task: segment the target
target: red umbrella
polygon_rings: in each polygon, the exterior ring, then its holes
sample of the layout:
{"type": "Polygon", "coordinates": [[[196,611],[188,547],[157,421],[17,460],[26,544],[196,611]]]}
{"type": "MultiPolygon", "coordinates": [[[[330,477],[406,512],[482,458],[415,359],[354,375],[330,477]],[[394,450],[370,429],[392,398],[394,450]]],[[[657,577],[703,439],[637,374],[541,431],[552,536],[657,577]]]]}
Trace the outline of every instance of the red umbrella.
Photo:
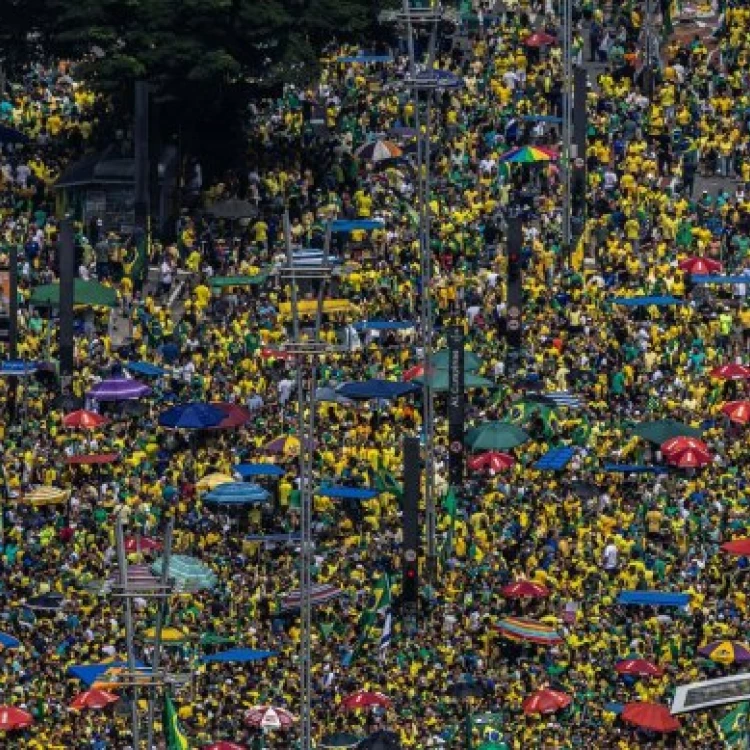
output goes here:
{"type": "Polygon", "coordinates": [[[550,592],[544,585],[530,581],[522,580],[507,585],[502,588],[501,592],[505,597],[512,598],[544,598],[548,596],[550,592]]]}
{"type": "Polygon", "coordinates": [[[698,468],[710,464],[712,460],[711,456],[695,449],[686,449],[678,452],[670,453],[667,457],[667,462],[678,468],[698,468]]]}
{"type": "Polygon", "coordinates": [[[721,271],[723,267],[721,262],[709,258],[699,257],[691,257],[679,263],[680,269],[694,275],[706,275],[721,271]]]}
{"type": "Polygon", "coordinates": [[[106,453],[104,454],[96,454],[78,455],[66,456],[65,462],[70,465],[92,465],[113,463],[119,459],[119,454],[115,453],[106,453]]]}
{"type": "Polygon", "coordinates": [[[742,556],[750,556],[750,538],[741,538],[723,543],[720,548],[727,553],[742,556]]]}
{"type": "Polygon", "coordinates": [[[740,364],[730,363],[713,369],[710,373],[712,377],[730,380],[740,380],[750,378],[750,368],[740,364]]]}
{"type": "Polygon", "coordinates": [[[556,41],[555,37],[543,32],[536,32],[528,37],[525,42],[526,46],[531,47],[538,48],[551,45],[556,41]]]}
{"type": "Polygon", "coordinates": [[[678,730],[680,726],[679,720],[672,716],[666,705],[644,702],[634,702],[625,705],[622,714],[623,720],[641,728],[656,732],[665,733],[678,730]]]}
{"type": "Polygon", "coordinates": [[[391,707],[391,702],[389,698],[382,693],[375,691],[358,691],[342,699],[340,706],[342,710],[354,710],[376,706],[387,708],[391,707]]]}
{"type": "Polygon", "coordinates": [[[616,671],[620,674],[644,677],[661,676],[664,674],[664,670],[646,659],[626,659],[617,663],[615,667],[616,671]]]}
{"type": "Polygon", "coordinates": [[[70,705],[70,709],[80,710],[85,708],[100,709],[118,701],[119,697],[112,693],[98,689],[92,689],[77,696],[70,705]]]}
{"type": "Polygon", "coordinates": [[[494,451],[489,451],[478,455],[468,460],[468,467],[472,470],[476,471],[485,469],[495,473],[504,470],[511,468],[515,464],[515,459],[510,455],[506,453],[494,451]]]}
{"type": "Polygon", "coordinates": [[[0,708],[0,731],[7,731],[24,728],[33,724],[33,717],[27,712],[12,706],[2,705],[0,708]]]}
{"type": "Polygon", "coordinates": [[[222,740],[209,745],[203,746],[202,750],[246,750],[245,745],[240,745],[236,743],[231,742],[222,740]]]}
{"type": "Polygon", "coordinates": [[[125,538],[125,551],[129,553],[140,551],[154,551],[162,549],[162,543],[158,540],[147,537],[140,537],[130,536],[125,538]]]}
{"type": "Polygon", "coordinates": [[[425,371],[423,364],[417,364],[409,369],[403,373],[402,379],[405,381],[410,381],[416,378],[422,377],[425,371]]]}
{"type": "Polygon", "coordinates": [[[95,412],[84,410],[77,410],[68,414],[63,417],[63,427],[82,429],[94,429],[109,423],[109,419],[95,412]]]}
{"type": "Polygon", "coordinates": [[[214,402],[210,404],[224,412],[225,416],[219,424],[208,429],[224,429],[235,428],[243,425],[249,421],[252,417],[251,413],[245,408],[236,404],[221,402],[214,402]]]}
{"type": "Polygon", "coordinates": [[[747,424],[750,420],[750,402],[746,401],[731,401],[722,406],[721,411],[728,416],[731,421],[741,424],[747,424]]]}
{"type": "Polygon", "coordinates": [[[708,447],[703,441],[693,437],[683,436],[679,436],[670,439],[661,444],[661,451],[666,457],[687,450],[692,450],[703,453],[707,456],[710,455],[708,447]]]}
{"type": "Polygon", "coordinates": [[[565,708],[571,704],[572,699],[568,694],[558,691],[545,688],[536,691],[530,695],[524,700],[522,705],[524,713],[529,714],[550,714],[565,708]]]}

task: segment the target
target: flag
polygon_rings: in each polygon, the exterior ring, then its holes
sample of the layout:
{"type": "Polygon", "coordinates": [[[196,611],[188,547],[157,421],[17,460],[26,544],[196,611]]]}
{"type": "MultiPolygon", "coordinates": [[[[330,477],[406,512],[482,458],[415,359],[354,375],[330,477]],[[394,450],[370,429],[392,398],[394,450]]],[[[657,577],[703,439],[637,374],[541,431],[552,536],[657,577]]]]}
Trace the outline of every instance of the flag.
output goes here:
{"type": "Polygon", "coordinates": [[[389,609],[386,615],[384,626],[381,634],[379,646],[379,659],[381,663],[385,661],[387,651],[391,641],[392,633],[392,615],[389,609]]]}
{"type": "Polygon", "coordinates": [[[358,622],[359,636],[352,655],[352,660],[358,656],[366,642],[370,639],[371,631],[377,620],[377,614],[386,612],[390,615],[391,599],[391,590],[389,576],[385,572],[375,583],[373,589],[373,601],[372,606],[365,608],[360,617],[358,622]]]}
{"type": "Polygon", "coordinates": [[[127,275],[134,281],[143,279],[148,272],[149,238],[146,232],[138,231],[133,234],[129,240],[124,261],[124,265],[127,275]]]}
{"type": "Polygon", "coordinates": [[[167,750],[191,750],[188,741],[181,727],[175,707],[169,694],[165,694],[164,711],[163,719],[167,750]]]}
{"type": "Polygon", "coordinates": [[[747,739],[748,728],[748,715],[750,707],[750,702],[744,701],[737,705],[734,709],[725,715],[719,722],[720,729],[725,741],[727,748],[735,748],[744,747],[747,739]]]}
{"type": "Polygon", "coordinates": [[[375,474],[374,487],[381,492],[382,492],[394,495],[400,499],[404,493],[401,485],[395,478],[393,474],[384,469],[378,469],[375,474]]]}
{"type": "Polygon", "coordinates": [[[455,529],[455,525],[457,514],[457,499],[452,487],[449,487],[445,494],[442,504],[443,510],[448,514],[450,522],[448,531],[443,545],[441,551],[441,557],[443,564],[449,559],[453,551],[453,544],[455,529]]]}

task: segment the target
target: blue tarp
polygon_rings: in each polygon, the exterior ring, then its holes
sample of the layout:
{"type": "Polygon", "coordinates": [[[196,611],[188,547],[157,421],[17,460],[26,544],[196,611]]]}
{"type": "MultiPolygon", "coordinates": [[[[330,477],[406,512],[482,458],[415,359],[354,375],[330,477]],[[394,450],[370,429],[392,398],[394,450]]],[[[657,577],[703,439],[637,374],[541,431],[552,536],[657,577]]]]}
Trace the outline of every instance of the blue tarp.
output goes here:
{"type": "Polygon", "coordinates": [[[354,326],[355,330],[359,331],[366,330],[406,330],[415,327],[416,323],[412,321],[393,321],[370,320],[358,322],[354,326]]]}
{"type": "Polygon", "coordinates": [[[750,276],[744,276],[740,275],[736,276],[699,275],[694,275],[690,278],[694,284],[746,284],[750,283],[750,276]]]}
{"type": "MultiPolygon", "coordinates": [[[[119,661],[113,661],[106,663],[98,664],[78,665],[69,667],[68,674],[81,680],[87,687],[94,683],[108,670],[112,668],[119,668],[128,666],[127,662],[119,661]]],[[[143,669],[147,667],[143,662],[136,660],[134,665],[139,669],[143,669]]]]}
{"type": "Polygon", "coordinates": [[[266,476],[279,477],[285,474],[284,469],[273,464],[261,463],[248,463],[246,464],[239,464],[233,467],[233,471],[240,475],[244,479],[249,477],[266,476]]]}
{"type": "Polygon", "coordinates": [[[216,662],[217,663],[245,663],[261,661],[276,655],[276,652],[243,648],[234,648],[225,651],[202,657],[200,661],[204,663],[216,662]]]}
{"type": "Polygon", "coordinates": [[[344,499],[367,500],[372,499],[380,494],[379,490],[368,488],[360,488],[341,486],[327,486],[316,489],[316,494],[322,496],[339,499],[344,499]]]}
{"type": "Polygon", "coordinates": [[[641,296],[632,298],[614,297],[609,299],[610,303],[629,307],[650,306],[654,305],[659,306],[680,305],[685,303],[685,301],[671,296],[641,296]]]}
{"type": "Polygon", "coordinates": [[[388,63],[394,61],[391,55],[381,55],[362,53],[352,56],[342,56],[337,58],[337,62],[342,63],[388,63]]]}
{"type": "Polygon", "coordinates": [[[337,389],[338,395],[354,400],[365,400],[376,399],[389,400],[420,391],[419,387],[411,383],[396,381],[390,381],[378,379],[373,379],[365,381],[347,383],[337,389]]]}
{"type": "Polygon", "coordinates": [[[384,227],[384,222],[379,220],[336,220],[330,223],[331,233],[350,233],[356,231],[370,231],[384,227]]]}
{"type": "Polygon", "coordinates": [[[575,453],[575,449],[571,447],[555,448],[550,450],[533,464],[533,469],[545,471],[559,471],[564,469],[573,457],[575,453]]]}
{"type": "Polygon", "coordinates": [[[0,362],[0,376],[28,376],[34,374],[38,369],[37,363],[21,360],[8,360],[6,361],[0,362]]]}
{"type": "Polygon", "coordinates": [[[212,504],[233,505],[256,504],[266,502],[270,497],[270,493],[262,487],[256,484],[248,482],[232,482],[218,485],[203,497],[203,501],[212,504]]]}
{"type": "Polygon", "coordinates": [[[618,464],[608,463],[603,466],[603,471],[614,473],[646,473],[661,474],[668,473],[668,468],[661,466],[652,466],[632,464],[618,464]]]}
{"type": "Polygon", "coordinates": [[[683,607],[689,604],[690,598],[688,594],[673,592],[662,592],[650,590],[633,590],[631,591],[624,591],[619,594],[617,601],[619,604],[630,605],[645,605],[654,606],[683,607]]]}
{"type": "Polygon", "coordinates": [[[132,362],[126,365],[126,369],[134,373],[149,377],[158,377],[167,373],[167,370],[147,362],[132,362]]]}

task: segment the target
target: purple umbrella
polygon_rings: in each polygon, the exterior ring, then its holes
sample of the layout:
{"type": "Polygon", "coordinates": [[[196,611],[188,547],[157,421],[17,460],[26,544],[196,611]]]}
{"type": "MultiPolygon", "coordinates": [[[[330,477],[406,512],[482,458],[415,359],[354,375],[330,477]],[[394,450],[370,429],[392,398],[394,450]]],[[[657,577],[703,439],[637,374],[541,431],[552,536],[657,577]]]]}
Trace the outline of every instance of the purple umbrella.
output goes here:
{"type": "Polygon", "coordinates": [[[152,389],[148,386],[134,379],[120,377],[102,381],[93,387],[87,394],[88,397],[101,401],[121,401],[134,400],[152,393],[152,389]]]}

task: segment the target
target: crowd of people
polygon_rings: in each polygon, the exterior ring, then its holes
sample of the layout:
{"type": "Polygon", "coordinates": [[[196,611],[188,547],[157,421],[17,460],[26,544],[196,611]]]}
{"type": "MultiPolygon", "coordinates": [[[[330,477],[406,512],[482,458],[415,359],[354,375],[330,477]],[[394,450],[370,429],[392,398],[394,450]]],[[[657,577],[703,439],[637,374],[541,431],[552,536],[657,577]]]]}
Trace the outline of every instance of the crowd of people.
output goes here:
{"type": "MultiPolygon", "coordinates": [[[[638,56],[644,21],[641,4],[583,4],[574,37],[578,62],[589,64],[586,214],[573,217],[582,238],[571,248],[563,246],[562,69],[559,21],[543,7],[483,8],[438,47],[438,67],[462,84],[438,92],[433,108],[431,221],[433,350],[445,349],[447,326],[463,328],[466,348],[466,481],[450,488],[447,407],[437,353],[434,381],[438,561],[432,576],[421,555],[417,633],[404,628],[402,537],[403,437],[422,436],[422,391],[390,399],[351,400],[336,393],[340,385],[367,380],[410,381],[425,356],[419,334],[423,317],[415,138],[418,114],[408,90],[394,84],[408,69],[404,50],[387,62],[339,62],[353,50],[331,52],[315,85],[252,108],[248,129],[250,170],[206,183],[197,164],[174,244],[154,242],[151,277],[131,280],[125,239],[93,224],[78,227],[79,275],[117,292],[116,307],[76,307],[75,373],[62,392],[47,364],[58,357],[55,315],[34,305],[34,288],[56,280],[58,227],[53,183],[66,163],[91,137],[94,98],[69,67],[37,68],[3,94],[0,120],[26,138],[2,148],[2,239],[19,247],[20,359],[39,364],[34,377],[3,377],[2,506],[0,701],[32,716],[0,737],[0,746],[41,750],[132,748],[131,692],[105,671],[97,685],[120,697],[107,708],[69,708],[88,687],[71,667],[124,662],[129,654],[123,604],[108,585],[118,570],[116,526],[123,522],[130,564],[149,566],[161,556],[167,527],[174,522],[172,554],[191,556],[214,573],[213,583],[173,593],[165,613],[155,599],[134,600],[134,656],[150,664],[157,620],[170,629],[160,649],[161,666],[186,678],[169,689],[190,748],[224,740],[248,747],[295,748],[300,737],[300,618],[287,598],[299,584],[300,461],[298,384],[319,395],[312,453],[314,484],[378,491],[356,501],[314,495],[312,581],[337,593],[314,603],[312,618],[312,728],[316,747],[345,746],[380,731],[384,748],[725,748],[745,739],[727,729],[722,707],[680,716],[679,728],[633,723],[626,706],[638,702],[668,707],[680,684],[738,673],[748,637],[747,558],[722,551],[719,545],[747,534],[747,455],[750,306],[746,300],[750,220],[747,95],[750,12],[741,2],[692,10],[709,20],[708,35],[669,35],[649,79],[638,56]],[[331,346],[314,368],[283,349],[292,336],[289,279],[279,272],[288,244],[336,257],[318,336],[331,346]],[[522,216],[523,337],[520,359],[508,358],[507,223],[509,215],[522,216]],[[234,510],[205,498],[246,464],[272,465],[280,476],[255,478],[269,499],[234,510]],[[172,430],[158,420],[167,408],[192,401],[238,406],[234,427],[172,430]],[[148,384],[150,392],[115,403],[90,396],[97,384],[125,377],[148,384]],[[688,596],[679,606],[627,605],[619,594],[643,589],[688,596]],[[289,710],[295,718],[289,727],[254,727],[245,714],[256,705],[289,710]],[[230,647],[269,653],[249,663],[204,661],[230,647]],[[252,215],[217,221],[211,208],[231,199],[253,207],[252,215]],[[496,433],[516,435],[510,443],[476,442],[483,425],[497,422],[496,433]],[[548,712],[527,702],[541,690],[564,695],[548,712]],[[64,417],[83,408],[106,416],[70,428],[64,417]],[[569,447],[561,469],[542,470],[538,458],[569,447]],[[651,662],[653,675],[618,673],[626,660],[651,662]],[[675,437],[689,442],[675,465],[663,441],[675,437]],[[709,658],[716,641],[737,642],[731,658],[709,658]],[[345,699],[360,690],[376,705],[352,710],[345,699]],[[82,455],[115,455],[104,465],[74,463],[82,455]],[[355,221],[345,232],[329,234],[331,220],[355,221]],[[531,156],[516,164],[507,154],[526,145],[531,156]],[[527,618],[520,632],[508,629],[507,618],[527,618]],[[364,148],[378,140],[391,152],[364,148]]],[[[316,311],[318,287],[301,289],[302,307],[316,311]]],[[[302,336],[311,338],[315,315],[302,313],[302,336]]],[[[155,747],[163,747],[161,712],[157,711],[155,747]]],[[[140,691],[138,705],[144,728],[148,694],[140,691]]]]}

